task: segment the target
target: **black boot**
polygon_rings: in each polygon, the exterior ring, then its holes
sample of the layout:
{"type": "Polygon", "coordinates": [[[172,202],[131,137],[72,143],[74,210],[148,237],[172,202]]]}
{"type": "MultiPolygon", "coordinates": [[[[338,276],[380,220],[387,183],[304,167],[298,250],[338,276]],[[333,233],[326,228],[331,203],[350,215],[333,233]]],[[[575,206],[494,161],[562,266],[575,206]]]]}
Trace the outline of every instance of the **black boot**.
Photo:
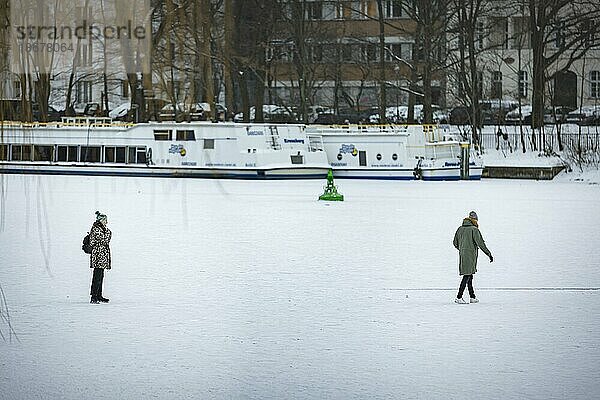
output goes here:
{"type": "Polygon", "coordinates": [[[92,296],[90,302],[90,303],[95,304],[101,303],[99,302],[101,301],[97,298],[92,296]]]}
{"type": "Polygon", "coordinates": [[[98,299],[99,302],[108,303],[109,301],[110,300],[101,296],[99,296],[98,299]]]}

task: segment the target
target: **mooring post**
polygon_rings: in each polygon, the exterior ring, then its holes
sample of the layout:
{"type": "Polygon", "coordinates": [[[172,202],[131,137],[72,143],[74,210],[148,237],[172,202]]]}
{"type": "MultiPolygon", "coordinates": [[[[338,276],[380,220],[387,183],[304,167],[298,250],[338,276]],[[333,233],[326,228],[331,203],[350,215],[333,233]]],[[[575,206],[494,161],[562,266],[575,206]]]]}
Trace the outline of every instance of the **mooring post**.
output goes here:
{"type": "Polygon", "coordinates": [[[461,151],[461,173],[460,175],[462,180],[470,180],[469,167],[470,159],[469,161],[470,149],[470,144],[467,142],[462,142],[460,143],[461,151]]]}

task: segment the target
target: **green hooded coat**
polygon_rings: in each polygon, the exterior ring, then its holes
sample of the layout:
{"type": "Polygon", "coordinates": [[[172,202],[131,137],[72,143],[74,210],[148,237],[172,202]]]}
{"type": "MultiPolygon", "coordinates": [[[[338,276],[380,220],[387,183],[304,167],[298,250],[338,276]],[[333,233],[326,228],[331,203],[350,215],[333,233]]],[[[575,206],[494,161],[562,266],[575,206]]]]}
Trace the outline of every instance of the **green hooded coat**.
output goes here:
{"type": "Polygon", "coordinates": [[[478,249],[481,249],[488,257],[492,254],[486,246],[482,236],[478,228],[477,221],[469,218],[465,218],[461,226],[456,231],[453,242],[454,247],[459,251],[460,262],[459,263],[459,271],[460,275],[470,275],[477,272],[477,265],[478,249]]]}

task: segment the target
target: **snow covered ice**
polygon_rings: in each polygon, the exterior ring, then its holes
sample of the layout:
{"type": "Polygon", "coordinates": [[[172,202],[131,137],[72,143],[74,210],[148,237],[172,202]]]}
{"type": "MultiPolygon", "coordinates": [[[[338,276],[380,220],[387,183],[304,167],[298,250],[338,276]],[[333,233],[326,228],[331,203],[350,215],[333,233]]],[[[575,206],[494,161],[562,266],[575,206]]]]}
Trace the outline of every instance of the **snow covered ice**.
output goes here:
{"type": "Polygon", "coordinates": [[[256,181],[16,176],[1,176],[0,281],[17,338],[10,335],[4,321],[0,327],[6,339],[0,342],[0,399],[463,399],[591,399],[600,391],[600,328],[597,320],[600,313],[600,185],[565,181],[400,182],[335,180],[346,200],[341,203],[317,202],[325,181],[256,181]],[[451,244],[455,230],[471,208],[479,214],[481,231],[496,260],[491,265],[482,253],[474,283],[480,304],[456,305],[453,301],[459,281],[458,254],[451,244]],[[89,305],[90,261],[80,248],[97,210],[109,215],[113,269],[106,273],[103,292],[110,304],[89,305]]]}

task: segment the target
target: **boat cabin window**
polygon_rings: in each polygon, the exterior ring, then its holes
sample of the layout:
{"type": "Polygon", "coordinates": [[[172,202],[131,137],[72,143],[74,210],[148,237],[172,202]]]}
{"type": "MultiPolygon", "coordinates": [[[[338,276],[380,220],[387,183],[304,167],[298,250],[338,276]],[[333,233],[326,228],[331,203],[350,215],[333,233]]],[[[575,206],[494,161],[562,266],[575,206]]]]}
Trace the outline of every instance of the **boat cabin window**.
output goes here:
{"type": "Polygon", "coordinates": [[[398,159],[398,155],[395,153],[392,155],[392,159],[395,161],[398,159]]]}
{"type": "Polygon", "coordinates": [[[170,130],[154,130],[154,137],[156,141],[168,141],[172,140],[172,131],[170,130]]]}
{"type": "Polygon", "coordinates": [[[126,149],[125,147],[115,147],[111,146],[109,147],[105,147],[104,162],[107,163],[125,163],[125,159],[126,149]]]}
{"type": "Polygon", "coordinates": [[[176,133],[176,140],[179,141],[195,141],[195,134],[194,130],[177,130],[176,133]]]}
{"type": "Polygon", "coordinates": [[[299,154],[295,155],[291,155],[291,163],[296,165],[299,164],[303,164],[303,155],[299,154]]]}
{"type": "Polygon", "coordinates": [[[214,149],[215,147],[215,139],[204,139],[204,149],[214,149]]]}
{"type": "Polygon", "coordinates": [[[8,159],[8,145],[4,144],[3,144],[1,145],[0,146],[0,161],[7,161],[8,159]]]}
{"type": "Polygon", "coordinates": [[[53,161],[54,146],[45,146],[35,145],[34,148],[34,161],[53,161]]]}
{"type": "Polygon", "coordinates": [[[308,136],[309,142],[309,149],[311,152],[322,151],[323,151],[323,147],[322,138],[319,136],[308,136]]]}
{"type": "Polygon", "coordinates": [[[78,162],[78,146],[63,146],[59,145],[57,148],[57,152],[56,161],[61,162],[78,162]]]}
{"type": "Polygon", "coordinates": [[[146,162],[146,148],[144,147],[129,147],[128,156],[128,163],[131,164],[145,164],[146,162]]]}
{"type": "Polygon", "coordinates": [[[12,145],[11,159],[15,161],[31,161],[31,145],[12,145]]]}
{"type": "Polygon", "coordinates": [[[81,149],[81,162],[100,162],[100,154],[101,156],[100,146],[82,146],[81,149]]]}

